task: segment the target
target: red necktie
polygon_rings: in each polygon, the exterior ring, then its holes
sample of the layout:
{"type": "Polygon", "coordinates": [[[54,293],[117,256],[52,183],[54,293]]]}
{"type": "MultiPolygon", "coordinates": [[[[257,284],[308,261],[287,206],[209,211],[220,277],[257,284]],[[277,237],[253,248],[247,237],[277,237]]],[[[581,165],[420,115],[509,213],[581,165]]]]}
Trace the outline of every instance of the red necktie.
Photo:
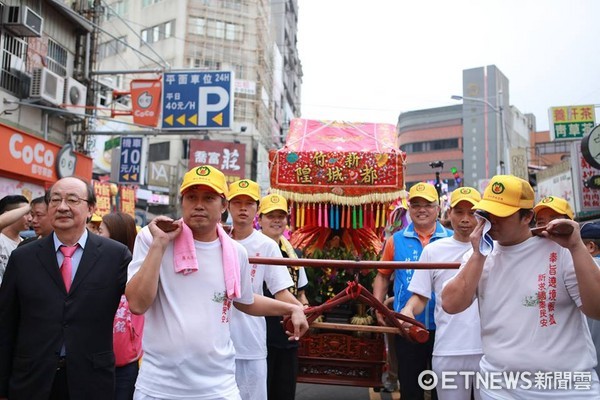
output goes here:
{"type": "Polygon", "coordinates": [[[61,266],[60,271],[61,269],[61,274],[67,293],[69,292],[71,286],[72,280],[72,257],[76,250],[78,245],[73,246],[69,246],[61,245],[59,249],[62,253],[64,255],[64,259],[61,266]]]}

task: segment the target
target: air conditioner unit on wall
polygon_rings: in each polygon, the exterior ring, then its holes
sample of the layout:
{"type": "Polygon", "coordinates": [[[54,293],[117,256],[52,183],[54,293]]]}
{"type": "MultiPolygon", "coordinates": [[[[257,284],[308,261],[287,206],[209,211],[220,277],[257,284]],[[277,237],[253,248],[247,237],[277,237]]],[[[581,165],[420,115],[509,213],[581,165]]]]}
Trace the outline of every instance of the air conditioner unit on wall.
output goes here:
{"type": "Polygon", "coordinates": [[[30,98],[42,100],[53,105],[61,105],[64,99],[65,79],[46,68],[37,68],[33,70],[32,80],[30,88],[30,98]]]}
{"type": "Polygon", "coordinates": [[[87,87],[83,84],[71,77],[67,77],[65,83],[64,94],[63,107],[72,112],[77,114],[84,115],[86,110],[85,108],[86,104],[87,91],[87,87]]]}
{"type": "Polygon", "coordinates": [[[18,36],[31,37],[41,37],[43,21],[42,17],[26,6],[5,6],[2,15],[2,23],[4,27],[13,33],[18,36]]]}

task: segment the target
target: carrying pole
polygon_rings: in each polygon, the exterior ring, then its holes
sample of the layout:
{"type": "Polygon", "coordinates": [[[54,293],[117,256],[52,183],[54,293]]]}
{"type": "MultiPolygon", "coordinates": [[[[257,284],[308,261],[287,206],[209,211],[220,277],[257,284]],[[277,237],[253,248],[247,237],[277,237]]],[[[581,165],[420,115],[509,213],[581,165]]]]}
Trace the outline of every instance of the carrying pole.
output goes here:
{"type": "Polygon", "coordinates": [[[423,269],[427,270],[434,269],[458,269],[461,263],[428,263],[422,262],[378,261],[329,260],[321,259],[308,259],[300,258],[296,259],[286,258],[256,257],[249,257],[249,263],[254,264],[296,266],[322,268],[365,269],[423,269]]]}

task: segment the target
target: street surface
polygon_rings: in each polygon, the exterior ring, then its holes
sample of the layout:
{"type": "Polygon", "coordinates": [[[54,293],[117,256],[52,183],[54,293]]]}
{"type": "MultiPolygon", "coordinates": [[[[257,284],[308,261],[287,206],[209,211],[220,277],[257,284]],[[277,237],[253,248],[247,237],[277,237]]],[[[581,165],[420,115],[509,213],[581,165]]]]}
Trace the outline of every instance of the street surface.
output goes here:
{"type": "Polygon", "coordinates": [[[331,385],[308,384],[298,383],[296,393],[296,400],[397,400],[401,398],[398,392],[390,393],[383,392],[378,393],[369,388],[331,385]]]}

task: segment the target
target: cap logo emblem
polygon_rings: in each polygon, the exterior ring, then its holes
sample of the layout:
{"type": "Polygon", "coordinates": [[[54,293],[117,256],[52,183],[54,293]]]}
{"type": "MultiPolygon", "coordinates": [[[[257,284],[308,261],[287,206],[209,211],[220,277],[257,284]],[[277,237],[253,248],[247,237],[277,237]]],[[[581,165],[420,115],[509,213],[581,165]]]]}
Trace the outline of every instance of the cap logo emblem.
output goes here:
{"type": "Polygon", "coordinates": [[[553,202],[554,198],[551,196],[549,196],[547,197],[543,199],[542,199],[541,203],[543,203],[544,204],[553,202]]]}
{"type": "Polygon", "coordinates": [[[426,189],[425,186],[425,185],[420,184],[414,189],[417,191],[424,191],[426,189]]]}
{"type": "Polygon", "coordinates": [[[469,194],[471,193],[471,189],[465,188],[461,188],[463,189],[460,189],[459,193],[462,194],[469,194]]]}
{"type": "Polygon", "coordinates": [[[278,197],[273,197],[269,200],[271,200],[271,203],[278,203],[280,201],[278,197]]]}
{"type": "Polygon", "coordinates": [[[196,169],[196,174],[199,176],[208,176],[210,173],[211,172],[209,168],[205,166],[201,166],[196,169]]]}
{"type": "Polygon", "coordinates": [[[245,180],[241,181],[240,181],[238,186],[243,189],[247,188],[248,186],[249,188],[249,182],[245,180]]]}
{"type": "Polygon", "coordinates": [[[491,190],[494,194],[498,195],[502,194],[505,190],[505,186],[501,183],[500,182],[496,182],[492,185],[491,190]]]}

